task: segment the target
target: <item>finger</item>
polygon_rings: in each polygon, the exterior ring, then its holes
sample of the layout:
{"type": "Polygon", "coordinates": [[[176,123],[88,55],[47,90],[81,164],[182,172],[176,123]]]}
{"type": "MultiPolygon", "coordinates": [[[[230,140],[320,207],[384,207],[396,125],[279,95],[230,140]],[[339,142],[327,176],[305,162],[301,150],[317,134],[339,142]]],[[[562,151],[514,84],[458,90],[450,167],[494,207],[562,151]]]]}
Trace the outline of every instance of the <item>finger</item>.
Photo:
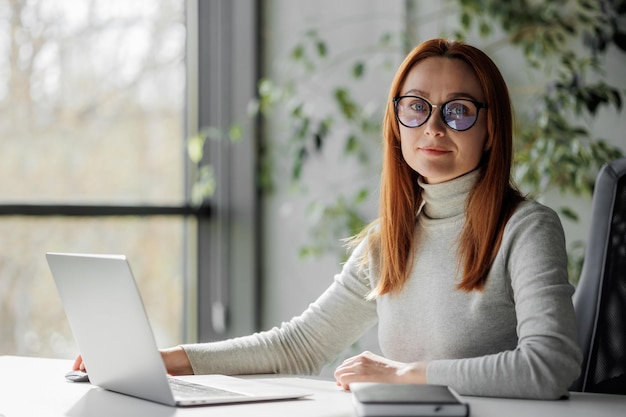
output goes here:
{"type": "Polygon", "coordinates": [[[337,367],[334,373],[334,376],[337,381],[340,381],[344,375],[350,373],[352,374],[358,372],[362,365],[360,362],[352,360],[348,360],[343,363],[337,367]]]}
{"type": "Polygon", "coordinates": [[[354,382],[352,380],[354,376],[354,374],[346,373],[339,375],[337,379],[336,380],[336,384],[342,388],[344,390],[349,391],[350,389],[350,382],[354,382]]]}
{"type": "Polygon", "coordinates": [[[361,366],[366,366],[373,361],[368,355],[368,351],[363,353],[355,356],[344,360],[342,364],[338,366],[337,370],[354,368],[361,366]]]}
{"type": "Polygon", "coordinates": [[[85,367],[81,355],[78,355],[73,364],[72,369],[73,370],[79,370],[84,371],[85,369],[85,367]]]}
{"type": "Polygon", "coordinates": [[[350,385],[355,382],[386,382],[386,379],[380,375],[368,374],[352,372],[346,372],[348,373],[341,374],[337,380],[337,385],[341,386],[344,390],[349,391],[350,389],[350,385]]]}
{"type": "Polygon", "coordinates": [[[363,358],[356,357],[351,360],[346,361],[335,370],[334,376],[338,385],[339,385],[345,390],[349,390],[349,386],[351,382],[364,381],[369,379],[367,363],[366,365],[367,359],[363,360],[363,358]]]}

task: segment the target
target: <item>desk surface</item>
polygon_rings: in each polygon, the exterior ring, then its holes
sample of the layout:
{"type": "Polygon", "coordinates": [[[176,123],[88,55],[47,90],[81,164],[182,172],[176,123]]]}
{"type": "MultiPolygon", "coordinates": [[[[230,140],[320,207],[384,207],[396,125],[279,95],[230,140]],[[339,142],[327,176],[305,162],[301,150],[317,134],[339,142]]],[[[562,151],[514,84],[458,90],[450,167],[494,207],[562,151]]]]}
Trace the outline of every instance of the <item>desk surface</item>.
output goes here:
{"type": "MultiPolygon", "coordinates": [[[[190,408],[174,408],[106,391],[88,384],[65,382],[64,375],[73,362],[68,360],[0,356],[0,417],[37,416],[121,416],[137,416],[148,415],[154,417],[209,415],[213,417],[230,416],[279,417],[283,416],[312,417],[354,417],[350,393],[338,389],[332,381],[292,377],[260,378],[267,382],[297,386],[312,392],[313,396],[306,399],[218,406],[206,406],[190,408]]],[[[572,393],[569,400],[551,401],[518,400],[474,397],[463,397],[470,404],[470,417],[626,417],[626,396],[578,393],[572,393]]]]}

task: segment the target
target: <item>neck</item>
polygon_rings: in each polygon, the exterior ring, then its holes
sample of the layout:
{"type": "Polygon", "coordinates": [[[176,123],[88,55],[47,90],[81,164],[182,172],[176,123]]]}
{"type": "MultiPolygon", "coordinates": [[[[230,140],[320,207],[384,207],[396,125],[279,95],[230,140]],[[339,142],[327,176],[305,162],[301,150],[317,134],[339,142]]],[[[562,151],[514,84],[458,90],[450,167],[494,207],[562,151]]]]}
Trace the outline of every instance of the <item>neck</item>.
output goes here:
{"type": "Polygon", "coordinates": [[[422,195],[424,203],[422,209],[423,213],[428,217],[434,219],[440,219],[453,217],[464,213],[468,196],[479,176],[479,170],[474,170],[462,176],[446,182],[435,184],[426,184],[422,177],[417,181],[423,190],[422,195]]]}

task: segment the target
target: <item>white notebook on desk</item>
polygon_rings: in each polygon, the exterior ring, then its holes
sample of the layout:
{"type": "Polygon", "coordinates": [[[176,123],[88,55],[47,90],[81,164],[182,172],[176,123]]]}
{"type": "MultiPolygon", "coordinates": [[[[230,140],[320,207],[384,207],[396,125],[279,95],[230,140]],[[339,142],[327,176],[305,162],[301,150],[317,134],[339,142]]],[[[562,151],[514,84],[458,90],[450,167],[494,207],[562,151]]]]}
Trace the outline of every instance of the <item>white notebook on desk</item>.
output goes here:
{"type": "Polygon", "coordinates": [[[353,403],[358,417],[404,417],[408,416],[415,417],[421,416],[426,417],[467,417],[469,413],[469,405],[463,401],[452,388],[442,385],[408,384],[376,383],[360,382],[349,385],[353,394],[353,403]]]}
{"type": "Polygon", "coordinates": [[[46,257],[64,307],[66,315],[87,369],[91,383],[108,390],[174,406],[204,405],[300,398],[309,395],[299,390],[272,384],[221,375],[184,377],[176,378],[168,377],[154,338],[143,304],[126,257],[122,255],[100,255],[47,253],[46,257]],[[186,394],[177,394],[180,385],[187,385],[181,388],[186,394]]]}

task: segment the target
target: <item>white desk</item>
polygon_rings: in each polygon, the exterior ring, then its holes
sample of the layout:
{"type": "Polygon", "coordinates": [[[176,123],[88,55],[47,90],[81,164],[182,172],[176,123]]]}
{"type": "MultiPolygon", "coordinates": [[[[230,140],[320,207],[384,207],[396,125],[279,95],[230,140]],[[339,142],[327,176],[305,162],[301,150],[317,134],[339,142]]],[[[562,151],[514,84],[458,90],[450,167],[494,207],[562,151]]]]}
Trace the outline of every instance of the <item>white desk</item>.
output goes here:
{"type": "MultiPolygon", "coordinates": [[[[223,416],[286,417],[350,417],[354,416],[350,393],[339,390],[332,381],[304,378],[259,378],[268,382],[301,387],[315,394],[311,397],[299,400],[188,408],[174,408],[106,391],[84,383],[65,382],[64,374],[71,366],[72,361],[66,360],[0,356],[0,417],[68,416],[72,417],[81,416],[134,416],[168,417],[177,416],[204,416],[219,417],[223,416]]],[[[542,401],[463,397],[470,404],[470,417],[626,417],[626,396],[572,393],[570,400],[542,401]]]]}

